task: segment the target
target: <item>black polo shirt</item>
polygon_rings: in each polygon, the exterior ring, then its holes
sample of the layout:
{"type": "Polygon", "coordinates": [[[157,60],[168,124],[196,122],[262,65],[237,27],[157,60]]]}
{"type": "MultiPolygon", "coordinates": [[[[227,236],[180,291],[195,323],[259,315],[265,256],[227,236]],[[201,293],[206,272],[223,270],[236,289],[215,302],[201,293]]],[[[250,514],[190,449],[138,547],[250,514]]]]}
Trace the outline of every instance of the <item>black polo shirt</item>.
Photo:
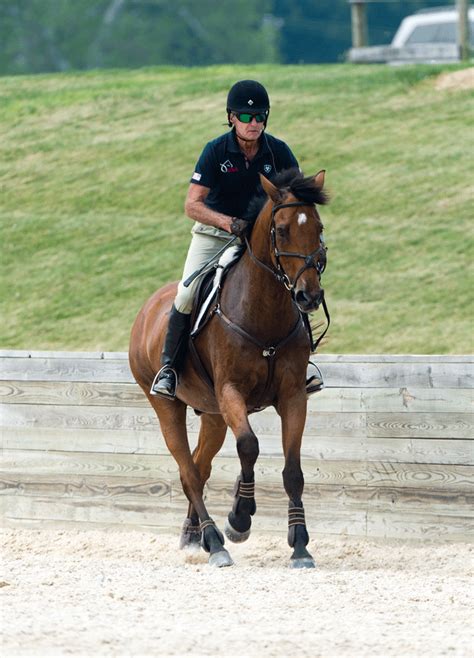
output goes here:
{"type": "Polygon", "coordinates": [[[288,146],[282,141],[264,132],[260,139],[260,147],[252,161],[248,162],[238,145],[234,128],[227,133],[209,142],[205,147],[196,165],[195,171],[189,182],[210,188],[210,192],[206,198],[205,203],[208,207],[218,212],[231,216],[241,217],[247,208],[250,200],[254,195],[260,182],[259,173],[271,180],[278,173],[285,169],[298,166],[298,162],[288,146]]]}

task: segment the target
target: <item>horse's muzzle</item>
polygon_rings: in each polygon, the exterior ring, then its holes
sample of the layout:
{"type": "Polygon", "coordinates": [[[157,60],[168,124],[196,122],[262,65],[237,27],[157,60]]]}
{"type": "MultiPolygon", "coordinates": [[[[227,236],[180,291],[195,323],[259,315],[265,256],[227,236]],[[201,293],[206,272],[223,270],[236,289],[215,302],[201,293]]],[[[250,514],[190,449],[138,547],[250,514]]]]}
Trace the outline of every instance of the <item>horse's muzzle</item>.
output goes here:
{"type": "Polygon", "coordinates": [[[300,290],[296,292],[295,299],[296,303],[301,311],[307,313],[316,310],[321,304],[323,300],[324,296],[324,289],[320,289],[314,293],[310,293],[304,290],[300,290]]]}

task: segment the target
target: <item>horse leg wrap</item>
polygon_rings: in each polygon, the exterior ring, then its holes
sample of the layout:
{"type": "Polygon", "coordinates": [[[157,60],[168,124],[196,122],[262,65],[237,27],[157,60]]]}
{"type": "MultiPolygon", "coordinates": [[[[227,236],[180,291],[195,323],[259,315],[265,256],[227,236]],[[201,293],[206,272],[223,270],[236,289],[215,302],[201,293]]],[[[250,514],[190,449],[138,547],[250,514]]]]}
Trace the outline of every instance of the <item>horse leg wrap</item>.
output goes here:
{"type": "Polygon", "coordinates": [[[255,492],[255,482],[244,482],[240,474],[236,481],[234,489],[234,501],[232,509],[228,516],[225,527],[225,532],[228,538],[235,543],[239,543],[247,540],[250,534],[251,522],[251,517],[256,513],[255,492]]]}
{"type": "Polygon", "coordinates": [[[288,543],[290,547],[294,547],[297,542],[299,545],[306,546],[309,541],[309,536],[306,529],[305,514],[303,506],[299,507],[291,506],[291,502],[288,512],[288,543]]]}
{"type": "Polygon", "coordinates": [[[211,553],[221,550],[225,542],[223,534],[218,529],[215,523],[211,518],[202,522],[200,526],[200,530],[202,534],[201,539],[201,546],[206,552],[211,553]]]}
{"type": "Polygon", "coordinates": [[[188,548],[192,548],[196,547],[198,550],[200,545],[202,535],[200,525],[194,525],[191,518],[186,518],[183,524],[182,530],[180,538],[180,549],[188,548]]]}
{"type": "Polygon", "coordinates": [[[235,514],[243,513],[252,516],[256,513],[255,492],[255,482],[243,482],[241,474],[237,478],[234,488],[234,502],[232,511],[235,514]]]}

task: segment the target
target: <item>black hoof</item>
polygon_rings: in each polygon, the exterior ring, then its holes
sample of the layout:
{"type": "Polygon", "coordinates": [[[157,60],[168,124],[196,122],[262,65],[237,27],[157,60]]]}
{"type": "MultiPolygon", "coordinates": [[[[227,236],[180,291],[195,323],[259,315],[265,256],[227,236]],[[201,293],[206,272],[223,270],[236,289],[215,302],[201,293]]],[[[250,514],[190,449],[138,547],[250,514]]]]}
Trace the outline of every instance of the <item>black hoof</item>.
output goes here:
{"type": "Polygon", "coordinates": [[[233,528],[230,523],[229,519],[226,519],[224,530],[225,534],[229,540],[235,543],[241,543],[245,541],[249,538],[251,529],[241,532],[233,528]]]}
{"type": "Polygon", "coordinates": [[[232,566],[234,563],[230,555],[226,549],[223,549],[219,551],[211,554],[208,562],[210,566],[219,568],[224,567],[232,566]]]}

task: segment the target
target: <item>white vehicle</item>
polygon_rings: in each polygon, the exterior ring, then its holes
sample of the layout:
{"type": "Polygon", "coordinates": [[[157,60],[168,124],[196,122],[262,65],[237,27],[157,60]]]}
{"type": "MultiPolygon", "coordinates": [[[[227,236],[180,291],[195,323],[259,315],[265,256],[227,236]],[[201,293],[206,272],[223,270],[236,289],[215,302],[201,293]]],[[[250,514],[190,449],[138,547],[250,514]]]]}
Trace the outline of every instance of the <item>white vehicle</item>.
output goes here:
{"type": "MultiPolygon", "coordinates": [[[[352,48],[348,54],[349,61],[360,63],[385,62],[389,64],[430,63],[442,63],[459,61],[458,33],[459,14],[455,6],[448,6],[421,10],[403,19],[390,45],[352,48]]],[[[470,48],[474,50],[474,8],[468,8],[468,21],[470,36],[470,48]]]]}
{"type": "MultiPolygon", "coordinates": [[[[391,47],[400,48],[413,45],[430,44],[457,44],[458,18],[458,12],[454,6],[421,10],[403,19],[391,43],[391,47]]],[[[469,8],[468,13],[470,36],[470,47],[474,49],[474,8],[469,8]]]]}

